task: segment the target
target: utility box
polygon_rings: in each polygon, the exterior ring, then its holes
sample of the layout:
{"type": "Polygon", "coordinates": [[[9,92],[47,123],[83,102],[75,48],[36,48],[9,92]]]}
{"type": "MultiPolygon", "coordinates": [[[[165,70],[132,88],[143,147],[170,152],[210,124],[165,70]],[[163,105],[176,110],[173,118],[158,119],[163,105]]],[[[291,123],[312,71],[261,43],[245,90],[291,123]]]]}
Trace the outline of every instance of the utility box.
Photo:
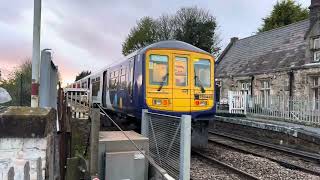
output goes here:
{"type": "MultiPolygon", "coordinates": [[[[127,137],[120,131],[101,131],[99,134],[99,163],[98,167],[100,180],[148,180],[148,163],[147,159],[144,155],[140,153],[127,137]]],[[[148,155],[149,151],[149,143],[147,138],[133,131],[124,131],[129,138],[146,154],[148,155]]]]}

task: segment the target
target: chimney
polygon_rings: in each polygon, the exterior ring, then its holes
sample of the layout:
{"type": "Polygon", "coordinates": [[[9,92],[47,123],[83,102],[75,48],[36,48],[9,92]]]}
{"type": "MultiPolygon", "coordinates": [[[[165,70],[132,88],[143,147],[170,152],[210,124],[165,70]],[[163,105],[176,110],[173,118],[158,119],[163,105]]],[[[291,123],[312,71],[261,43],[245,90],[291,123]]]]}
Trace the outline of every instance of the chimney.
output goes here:
{"type": "MultiPolygon", "coordinates": [[[[238,40],[240,39],[237,37],[232,37],[230,40],[231,43],[234,43],[238,40]]],[[[319,0],[319,1],[320,1],[320,0],[319,0]]]]}
{"type": "Polygon", "coordinates": [[[311,4],[309,8],[310,10],[310,18],[309,16],[310,21],[310,25],[312,25],[319,19],[320,15],[320,0],[311,0],[311,4]]]}

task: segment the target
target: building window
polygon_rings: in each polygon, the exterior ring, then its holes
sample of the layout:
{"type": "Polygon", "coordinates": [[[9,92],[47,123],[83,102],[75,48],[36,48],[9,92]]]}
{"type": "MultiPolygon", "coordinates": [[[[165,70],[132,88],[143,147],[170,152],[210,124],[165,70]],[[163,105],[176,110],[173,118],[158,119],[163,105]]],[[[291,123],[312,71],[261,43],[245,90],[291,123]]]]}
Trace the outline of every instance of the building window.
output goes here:
{"type": "Polygon", "coordinates": [[[251,84],[251,83],[243,81],[244,82],[240,82],[240,90],[242,94],[245,94],[250,95],[251,93],[250,94],[251,90],[250,92],[251,84]]]}
{"type": "Polygon", "coordinates": [[[312,48],[314,51],[313,57],[314,61],[315,62],[319,62],[320,60],[320,38],[316,38],[314,39],[313,40],[313,44],[312,48]]]}
{"type": "Polygon", "coordinates": [[[320,51],[316,51],[315,53],[314,51],[314,62],[319,62],[320,60],[320,51]]]}
{"type": "Polygon", "coordinates": [[[320,38],[315,38],[314,41],[313,45],[313,49],[316,49],[314,50],[320,49],[320,38]]]}
{"type": "Polygon", "coordinates": [[[270,98],[271,100],[270,93],[271,88],[270,85],[270,81],[266,80],[262,80],[264,81],[261,81],[261,98],[263,107],[270,107],[270,98]]]}
{"type": "Polygon", "coordinates": [[[311,80],[312,78],[311,94],[312,99],[313,103],[313,108],[316,109],[320,109],[319,99],[320,95],[320,77],[318,76],[316,77],[312,77],[311,80]]]}

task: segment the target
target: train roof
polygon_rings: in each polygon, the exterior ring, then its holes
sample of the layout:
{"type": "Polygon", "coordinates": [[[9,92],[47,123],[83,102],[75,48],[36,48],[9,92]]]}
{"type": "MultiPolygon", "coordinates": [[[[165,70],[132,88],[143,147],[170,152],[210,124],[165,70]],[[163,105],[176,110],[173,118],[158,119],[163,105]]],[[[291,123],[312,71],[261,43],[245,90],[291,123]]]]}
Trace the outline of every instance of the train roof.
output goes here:
{"type": "Polygon", "coordinates": [[[185,42],[180,41],[176,40],[164,40],[166,41],[162,41],[155,43],[154,43],[143,48],[137,51],[138,54],[145,53],[147,50],[152,49],[175,49],[191,51],[195,52],[204,53],[210,55],[212,55],[211,54],[199,48],[185,42]]]}

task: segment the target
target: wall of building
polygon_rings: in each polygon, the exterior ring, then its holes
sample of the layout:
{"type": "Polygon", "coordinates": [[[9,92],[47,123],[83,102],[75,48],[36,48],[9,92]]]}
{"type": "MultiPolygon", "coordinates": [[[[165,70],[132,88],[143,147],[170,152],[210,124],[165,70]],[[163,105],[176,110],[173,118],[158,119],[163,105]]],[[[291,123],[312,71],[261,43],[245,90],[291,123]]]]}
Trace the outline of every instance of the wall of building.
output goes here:
{"type": "MultiPolygon", "coordinates": [[[[252,86],[252,93],[251,90],[251,86],[249,89],[253,96],[261,95],[262,81],[270,81],[270,95],[275,96],[282,95],[289,96],[290,92],[290,78],[289,71],[282,71],[284,72],[279,72],[263,74],[256,75],[250,76],[232,77],[224,78],[217,78],[216,81],[221,85],[220,90],[220,100],[224,100],[228,98],[228,91],[239,91],[243,90],[242,83],[247,82],[252,86]]],[[[311,87],[313,82],[311,81],[311,77],[316,76],[320,76],[320,67],[319,65],[312,68],[301,69],[299,70],[294,70],[293,73],[294,77],[292,87],[292,93],[293,97],[302,98],[308,98],[312,93],[311,87]]]]}

